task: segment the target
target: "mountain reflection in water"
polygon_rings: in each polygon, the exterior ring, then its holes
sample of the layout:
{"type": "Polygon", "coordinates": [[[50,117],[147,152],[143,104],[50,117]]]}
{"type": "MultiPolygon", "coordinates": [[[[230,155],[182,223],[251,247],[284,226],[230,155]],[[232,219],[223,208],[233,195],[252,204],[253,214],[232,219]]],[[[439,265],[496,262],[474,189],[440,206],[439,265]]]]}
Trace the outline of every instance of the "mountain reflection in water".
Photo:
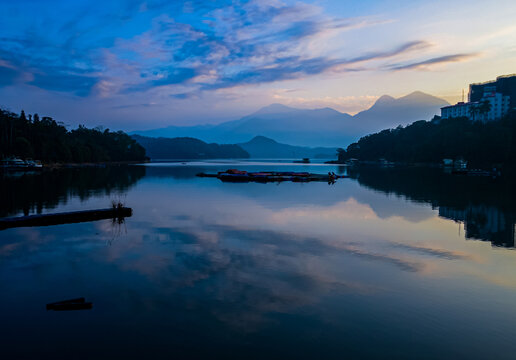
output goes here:
{"type": "Polygon", "coordinates": [[[194,166],[175,164],[59,170],[2,178],[2,193],[9,200],[0,204],[2,214],[66,211],[109,207],[113,196],[122,197],[134,213],[124,224],[114,224],[110,219],[87,223],[0,230],[0,309],[4,309],[0,331],[0,344],[4,358],[88,359],[92,358],[159,359],[182,358],[316,358],[385,359],[486,358],[511,359],[516,349],[514,344],[516,316],[516,251],[467,238],[487,241],[508,247],[513,243],[514,194],[509,180],[449,176],[437,168],[402,168],[266,165],[210,164],[194,166]],[[339,179],[333,187],[323,183],[224,183],[216,179],[195,177],[197,172],[211,172],[242,167],[246,169],[349,173],[351,179],[339,179]],[[96,304],[91,311],[66,313],[46,312],[44,305],[57,300],[84,297],[96,304]]]}

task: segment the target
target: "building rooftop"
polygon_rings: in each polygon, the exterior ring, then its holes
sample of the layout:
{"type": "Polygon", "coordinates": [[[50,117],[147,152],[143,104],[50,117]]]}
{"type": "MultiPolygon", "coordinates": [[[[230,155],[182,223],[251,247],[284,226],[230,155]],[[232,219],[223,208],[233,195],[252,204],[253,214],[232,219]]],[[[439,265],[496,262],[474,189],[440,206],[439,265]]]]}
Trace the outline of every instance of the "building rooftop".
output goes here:
{"type": "Polygon", "coordinates": [[[500,79],[505,78],[507,78],[516,77],[516,73],[512,73],[514,74],[501,75],[497,77],[496,78],[495,80],[491,80],[483,82],[473,83],[470,84],[470,86],[481,85],[485,85],[491,83],[493,83],[500,79]]]}
{"type": "Polygon", "coordinates": [[[442,109],[454,107],[459,106],[469,106],[471,104],[475,104],[479,102],[458,102],[457,104],[453,105],[448,105],[440,108],[442,109]]]}

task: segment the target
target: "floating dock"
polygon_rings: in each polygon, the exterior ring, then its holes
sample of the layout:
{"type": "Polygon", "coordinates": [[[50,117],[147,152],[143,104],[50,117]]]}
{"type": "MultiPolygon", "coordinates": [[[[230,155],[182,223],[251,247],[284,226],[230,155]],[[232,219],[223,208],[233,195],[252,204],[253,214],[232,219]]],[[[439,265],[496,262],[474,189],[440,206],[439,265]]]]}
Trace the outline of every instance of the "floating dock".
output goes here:
{"type": "Polygon", "coordinates": [[[200,173],[196,175],[199,177],[212,177],[217,178],[224,182],[260,182],[264,183],[271,182],[281,182],[285,181],[298,182],[322,181],[331,183],[340,178],[345,178],[348,176],[341,175],[337,175],[333,173],[323,174],[316,174],[305,172],[280,172],[274,171],[252,172],[242,171],[235,169],[229,169],[229,170],[215,174],[200,173]]]}
{"type": "Polygon", "coordinates": [[[42,214],[18,217],[4,218],[0,220],[0,230],[11,228],[20,227],[47,226],[95,221],[105,219],[120,219],[132,216],[132,209],[125,207],[115,207],[115,208],[69,212],[53,214],[42,214]]]}

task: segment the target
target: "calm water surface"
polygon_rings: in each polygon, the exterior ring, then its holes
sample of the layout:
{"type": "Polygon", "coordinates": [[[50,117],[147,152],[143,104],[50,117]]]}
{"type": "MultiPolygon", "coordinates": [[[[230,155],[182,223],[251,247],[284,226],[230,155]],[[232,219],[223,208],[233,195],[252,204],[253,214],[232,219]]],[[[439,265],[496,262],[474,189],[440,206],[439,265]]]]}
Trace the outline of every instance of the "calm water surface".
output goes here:
{"type": "Polygon", "coordinates": [[[111,201],[120,199],[135,212],[122,225],[110,220],[67,225],[0,230],[0,353],[4,359],[81,359],[104,358],[165,359],[205,358],[472,359],[515,359],[516,349],[516,255],[514,248],[515,215],[514,192],[512,181],[447,175],[440,169],[416,168],[355,168],[257,163],[245,164],[216,162],[187,164],[165,163],[137,166],[54,170],[37,174],[0,174],[0,217],[110,207],[111,201]],[[247,184],[223,183],[217,179],[194,177],[199,171],[214,172],[232,167],[256,170],[291,170],[348,173],[352,178],[338,180],[336,184],[316,183],[247,184]],[[84,296],[95,305],[91,311],[46,312],[45,303],[84,296]]]}

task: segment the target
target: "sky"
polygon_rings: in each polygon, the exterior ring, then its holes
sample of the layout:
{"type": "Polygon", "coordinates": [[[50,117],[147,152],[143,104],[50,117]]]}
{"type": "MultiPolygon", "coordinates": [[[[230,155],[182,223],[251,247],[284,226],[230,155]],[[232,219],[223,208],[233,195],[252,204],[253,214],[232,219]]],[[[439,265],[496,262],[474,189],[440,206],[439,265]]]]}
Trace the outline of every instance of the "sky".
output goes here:
{"type": "Polygon", "coordinates": [[[462,89],[467,90],[469,83],[490,80],[499,75],[516,73],[516,5],[515,1],[431,1],[327,0],[309,1],[265,0],[217,1],[203,0],[112,0],[108,1],[78,0],[0,0],[0,107],[16,112],[37,113],[41,116],[51,116],[69,126],[103,126],[115,130],[142,130],[174,125],[212,124],[237,119],[274,102],[300,108],[329,107],[352,114],[368,108],[383,94],[399,97],[418,90],[443,98],[453,103],[460,100],[462,89]]]}

